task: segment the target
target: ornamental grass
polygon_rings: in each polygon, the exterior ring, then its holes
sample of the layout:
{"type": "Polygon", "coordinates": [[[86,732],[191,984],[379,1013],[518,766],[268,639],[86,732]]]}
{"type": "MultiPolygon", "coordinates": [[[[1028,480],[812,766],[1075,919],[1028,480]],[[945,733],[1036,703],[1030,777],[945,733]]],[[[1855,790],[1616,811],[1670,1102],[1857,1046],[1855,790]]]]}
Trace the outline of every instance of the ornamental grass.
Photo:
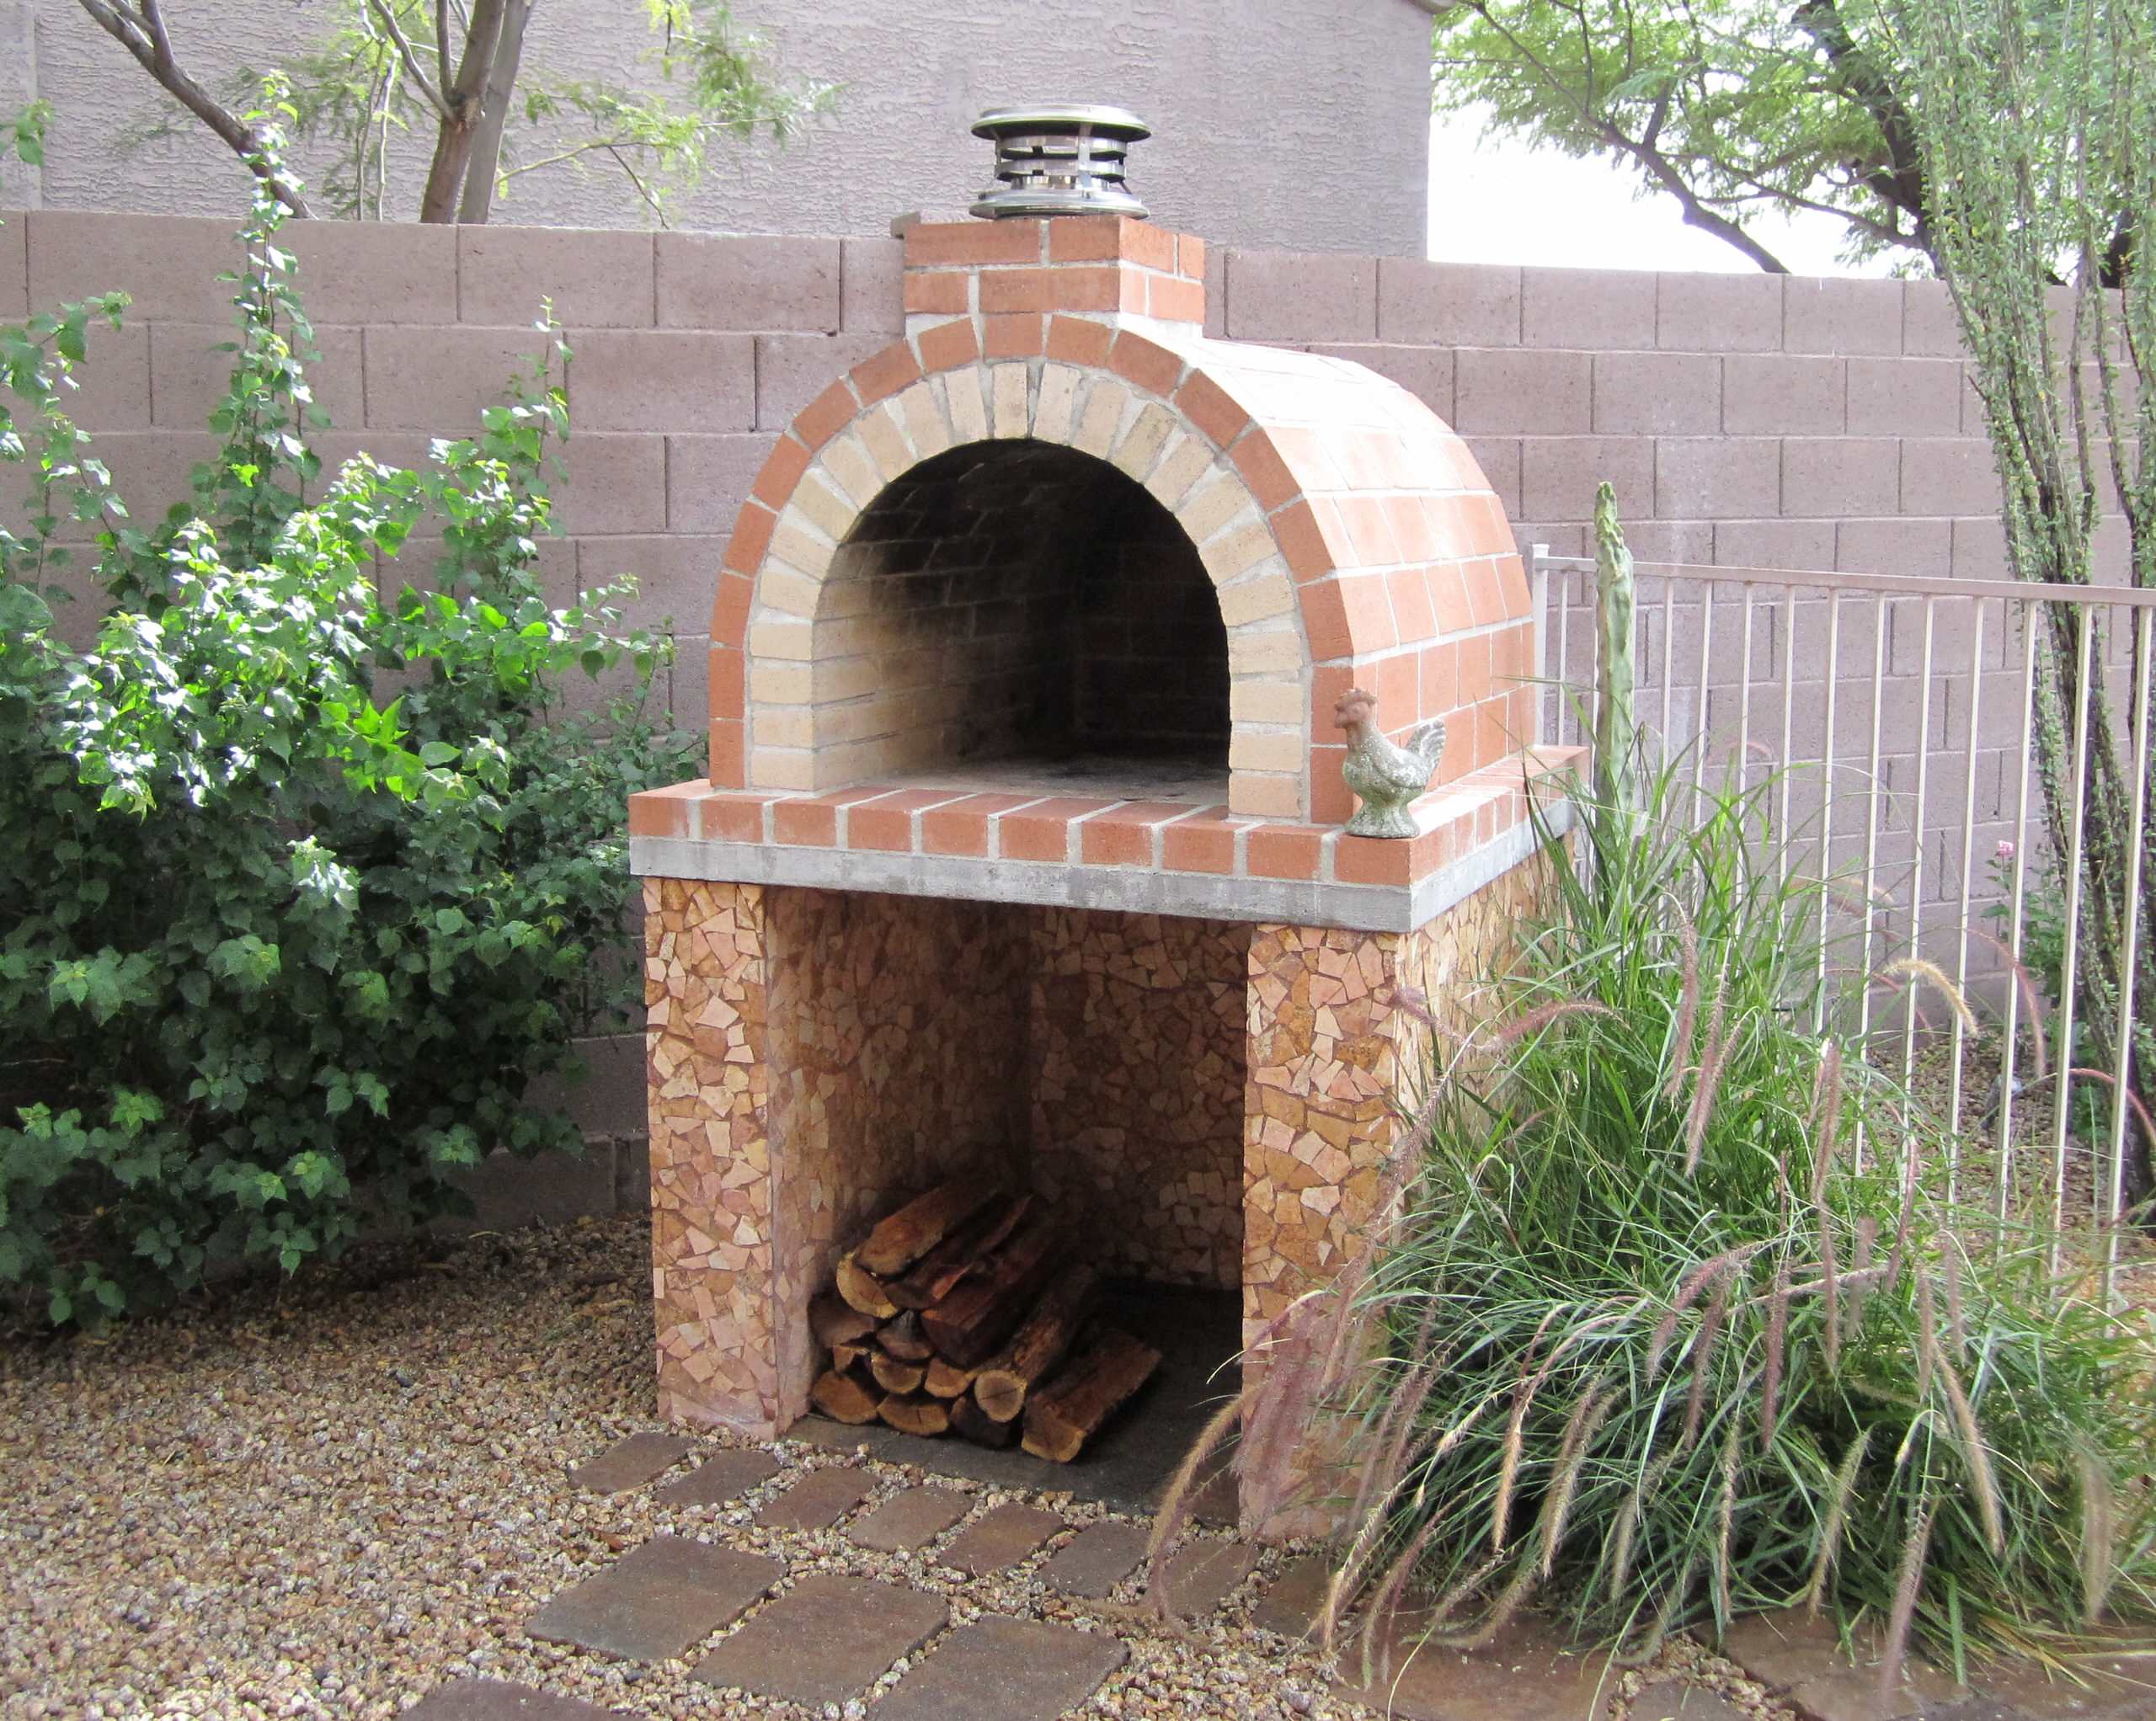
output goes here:
{"type": "Polygon", "coordinates": [[[1281,1428],[1346,1421],[1348,1465],[1328,1484],[1346,1516],[1326,1636],[1365,1662],[1410,1603],[1415,1633],[1472,1647],[1529,1605],[1630,1655],[1650,1654],[1670,1630],[1795,1606],[1883,1627],[1887,1678],[1915,1644],[1954,1666],[2002,1649],[2057,1661],[2099,1622],[2148,1621],[2156,1600],[2156,1527],[2145,1475],[2155,1431],[2146,1320],[2105,1307],[2085,1261],[2090,1241],[1949,1204],[1943,1127],[1858,1053],[1854,999],[1876,976],[1820,940],[1830,886],[1786,874],[1765,838],[1768,786],[1700,790],[1675,767],[1647,777],[1637,812],[1574,796],[1572,846],[1544,821],[1550,904],[1465,1035],[1430,1023],[1429,1053],[1392,1210],[1368,1257],[1272,1334],[1267,1384],[1241,1406],[1245,1497],[1270,1510],[1289,1489],[1281,1428]]]}

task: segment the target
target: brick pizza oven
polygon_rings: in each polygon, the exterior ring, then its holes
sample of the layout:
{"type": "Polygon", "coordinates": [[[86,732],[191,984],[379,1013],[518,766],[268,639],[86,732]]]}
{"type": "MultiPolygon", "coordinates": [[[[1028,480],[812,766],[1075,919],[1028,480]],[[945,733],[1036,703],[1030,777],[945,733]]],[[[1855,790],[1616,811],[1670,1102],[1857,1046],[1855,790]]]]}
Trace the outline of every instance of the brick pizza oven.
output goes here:
{"type": "Polygon", "coordinates": [[[1502,509],[1462,440],[1400,386],[1344,360],[1205,337],[1203,242],[1119,215],[913,225],[905,236],[906,334],[831,384],[782,436],[742,509],[717,581],[711,627],[709,776],[632,800],[632,865],[645,881],[654,1289],[662,1415],[771,1435],[803,1415],[815,1367],[805,1307],[844,1248],[897,1200],[969,1172],[1029,1189],[1116,1273],[1238,1292],[1246,1338],[1352,1255],[1399,1142],[1392,1096],[1418,1065],[1422,1028],[1397,990],[1443,999],[1484,970],[1532,891],[1533,659],[1529,590],[1502,509]],[[1353,685],[1375,694],[1388,734],[1442,716],[1450,738],[1409,840],[1350,837],[1335,702],[1353,685]]]}

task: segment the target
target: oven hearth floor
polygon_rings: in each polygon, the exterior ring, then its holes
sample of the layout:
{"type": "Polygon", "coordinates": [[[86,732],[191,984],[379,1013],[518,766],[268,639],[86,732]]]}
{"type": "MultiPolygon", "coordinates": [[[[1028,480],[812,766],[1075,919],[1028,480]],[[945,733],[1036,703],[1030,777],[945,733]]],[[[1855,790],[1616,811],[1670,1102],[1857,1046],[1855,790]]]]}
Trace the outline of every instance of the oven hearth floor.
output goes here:
{"type": "MultiPolygon", "coordinates": [[[[784,1436],[842,1449],[864,1448],[871,1457],[914,1465],[931,1473],[1070,1495],[1122,1511],[1150,1512],[1166,1483],[1226,1394],[1240,1387],[1240,1372],[1230,1366],[1239,1350],[1240,1296],[1235,1292],[1118,1281],[1107,1293],[1104,1313],[1161,1351],[1161,1362],[1147,1384],[1072,1463],[1055,1463],[1028,1455],[1017,1447],[995,1452],[954,1436],[931,1438],[907,1435],[882,1425],[851,1426],[813,1415],[795,1424],[784,1436]]],[[[1217,1521],[1234,1519],[1233,1495],[1216,1501],[1209,1487],[1203,1518],[1217,1521]]]]}
{"type": "Polygon", "coordinates": [[[1103,797],[1113,799],[1190,802],[1193,806],[1225,805],[1229,798],[1229,774],[1225,765],[1170,755],[1153,757],[1075,754],[1066,758],[991,759],[912,770],[870,780],[878,786],[891,789],[926,789],[1056,796],[1103,797]]]}

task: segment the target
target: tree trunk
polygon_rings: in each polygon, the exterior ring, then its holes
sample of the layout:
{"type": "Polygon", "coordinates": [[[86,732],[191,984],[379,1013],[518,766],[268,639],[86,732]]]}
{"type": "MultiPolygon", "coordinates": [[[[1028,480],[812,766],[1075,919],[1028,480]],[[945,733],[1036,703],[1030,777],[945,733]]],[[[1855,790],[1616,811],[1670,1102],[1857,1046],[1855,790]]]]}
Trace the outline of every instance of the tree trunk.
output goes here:
{"type": "Polygon", "coordinates": [[[457,216],[459,222],[478,224],[488,221],[495,189],[504,134],[520,71],[522,44],[535,0],[500,0],[504,12],[486,85],[484,99],[470,147],[457,216]]]}
{"type": "Polygon", "coordinates": [[[456,221],[457,200],[474,145],[480,111],[499,40],[507,0],[476,0],[467,30],[463,53],[453,83],[441,93],[452,115],[440,120],[435,148],[422,196],[419,220],[424,223],[448,223],[456,221]]]}

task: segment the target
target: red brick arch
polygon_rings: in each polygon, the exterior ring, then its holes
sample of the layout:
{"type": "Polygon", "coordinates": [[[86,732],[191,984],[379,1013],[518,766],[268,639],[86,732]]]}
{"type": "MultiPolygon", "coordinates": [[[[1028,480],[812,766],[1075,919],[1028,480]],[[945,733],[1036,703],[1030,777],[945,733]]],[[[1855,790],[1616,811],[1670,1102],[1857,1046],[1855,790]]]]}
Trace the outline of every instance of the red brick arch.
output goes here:
{"type": "Polygon", "coordinates": [[[1508,684],[1528,674],[1529,591],[1503,509],[1469,450],[1434,413],[1398,386],[1352,362],[1317,354],[1215,341],[1161,328],[1163,338],[1079,316],[990,320],[987,351],[972,318],[935,324],[877,353],[823,392],[782,434],[743,506],[721,570],[711,621],[711,781],[720,786],[825,790],[841,756],[825,747],[812,679],[820,589],[836,547],[882,488],[952,446],[1013,436],[1059,443],[1113,463],[1149,489],[1185,528],[1216,589],[1228,634],[1231,677],[1230,803],[1239,813],[1331,820],[1347,813],[1331,707],[1351,683],[1376,692],[1385,727],[1396,733],[1428,717],[1470,719],[1446,756],[1447,777],[1490,762],[1524,735],[1524,695],[1508,684]]]}

